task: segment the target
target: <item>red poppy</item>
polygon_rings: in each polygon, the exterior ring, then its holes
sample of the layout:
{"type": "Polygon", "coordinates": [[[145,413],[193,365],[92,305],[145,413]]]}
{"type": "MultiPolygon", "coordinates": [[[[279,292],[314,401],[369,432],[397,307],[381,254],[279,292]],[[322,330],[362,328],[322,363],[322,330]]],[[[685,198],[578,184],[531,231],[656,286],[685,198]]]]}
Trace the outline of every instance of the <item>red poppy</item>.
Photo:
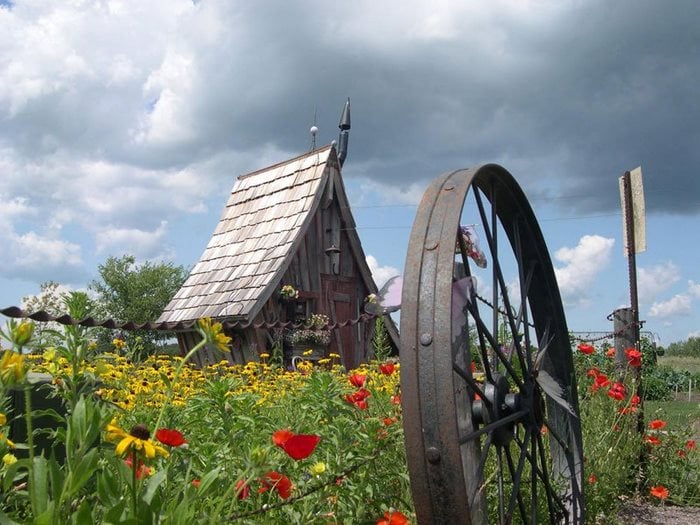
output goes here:
{"type": "Polygon", "coordinates": [[[363,387],[365,383],[366,379],[366,375],[356,373],[349,376],[348,378],[351,384],[356,387],[359,388],[363,387]]]}
{"type": "Polygon", "coordinates": [[[357,401],[359,400],[363,400],[369,397],[370,397],[371,393],[367,389],[363,388],[359,388],[352,394],[353,400],[357,401]]]}
{"type": "Polygon", "coordinates": [[[657,498],[664,500],[668,498],[669,492],[667,488],[662,485],[658,485],[650,488],[650,495],[657,498]]]}
{"type": "Polygon", "coordinates": [[[368,404],[366,400],[362,399],[363,400],[354,401],[352,404],[356,407],[361,410],[365,410],[368,408],[368,404]]]}
{"type": "MultiPolygon", "coordinates": [[[[151,469],[143,464],[144,463],[137,458],[136,465],[137,465],[136,472],[136,479],[140,480],[144,477],[151,475],[151,469]]],[[[131,469],[133,468],[132,458],[129,455],[124,461],[127,466],[131,469]]]]}
{"type": "Polygon", "coordinates": [[[596,475],[594,474],[590,474],[588,478],[588,482],[591,484],[595,484],[598,480],[596,475]]]}
{"type": "Polygon", "coordinates": [[[658,437],[650,435],[646,435],[644,438],[644,441],[652,445],[657,446],[655,445],[659,445],[663,442],[658,437]]]}
{"type": "Polygon", "coordinates": [[[654,419],[656,420],[652,420],[649,424],[649,428],[654,430],[658,430],[662,429],[668,424],[664,421],[659,419],[654,419]]]}
{"type": "Polygon", "coordinates": [[[241,500],[249,498],[250,493],[250,488],[248,484],[242,479],[237,481],[235,488],[235,492],[237,499],[241,500]]]}
{"type": "Polygon", "coordinates": [[[696,448],[696,441],[691,439],[687,441],[685,447],[688,450],[695,450],[696,448]]]}
{"type": "Polygon", "coordinates": [[[199,488],[201,482],[200,479],[193,479],[191,483],[195,488],[199,488]]]}
{"type": "Polygon", "coordinates": [[[410,523],[407,517],[403,513],[393,510],[395,511],[386,511],[383,517],[377,520],[376,525],[407,525],[410,523]]]}
{"type": "Polygon", "coordinates": [[[603,388],[609,386],[610,382],[608,378],[605,374],[598,374],[595,378],[592,388],[594,392],[598,390],[599,388],[603,388]]]}
{"type": "Polygon", "coordinates": [[[401,396],[398,394],[391,396],[391,403],[395,405],[400,405],[401,403],[401,396]]]}
{"type": "Polygon", "coordinates": [[[383,422],[385,426],[389,426],[395,423],[396,423],[397,419],[394,417],[385,417],[383,420],[383,422]]]}
{"type": "Polygon", "coordinates": [[[392,375],[395,369],[395,366],[393,362],[386,362],[388,363],[383,363],[379,365],[379,369],[382,374],[387,375],[392,375]]]}
{"type": "Polygon", "coordinates": [[[619,414],[624,415],[637,412],[637,407],[633,405],[631,406],[627,406],[619,408],[618,411],[619,414]]]}
{"type": "Polygon", "coordinates": [[[583,343],[582,343],[578,345],[578,350],[582,353],[586,355],[590,355],[590,354],[594,353],[595,349],[592,345],[583,343]]]}
{"type": "Polygon", "coordinates": [[[677,456],[682,459],[685,459],[687,456],[685,450],[681,449],[677,451],[677,456]]]}
{"type": "Polygon", "coordinates": [[[635,407],[639,404],[641,400],[639,396],[635,394],[635,395],[632,396],[630,401],[632,406],[635,407]]]}
{"type": "Polygon", "coordinates": [[[269,471],[260,480],[263,486],[259,488],[258,493],[263,493],[271,489],[276,490],[282,499],[286,499],[290,497],[292,488],[292,484],[288,477],[276,471],[269,471]]]}
{"type": "Polygon", "coordinates": [[[316,435],[302,434],[296,434],[283,443],[281,447],[290,457],[296,460],[305,459],[312,454],[320,440],[320,436],[316,435]]]}
{"type": "Polygon", "coordinates": [[[620,383],[621,382],[617,382],[612,385],[607,394],[610,397],[614,399],[619,401],[623,400],[626,396],[626,390],[624,384],[620,383]]]}
{"type": "Polygon", "coordinates": [[[587,377],[591,378],[595,378],[600,374],[600,370],[596,367],[591,367],[593,368],[588,369],[587,373],[587,377]]]}
{"type": "Polygon", "coordinates": [[[295,434],[289,429],[281,429],[283,430],[278,430],[273,433],[272,438],[273,443],[277,446],[281,446],[290,438],[295,434]]]}
{"type": "Polygon", "coordinates": [[[169,446],[174,447],[179,447],[188,442],[185,440],[183,434],[179,431],[175,429],[169,429],[163,428],[156,431],[156,439],[162,443],[169,446]]]}
{"type": "Polygon", "coordinates": [[[606,352],[606,356],[609,358],[614,358],[616,354],[616,351],[614,347],[610,347],[606,352]]]}
{"type": "Polygon", "coordinates": [[[642,353],[634,348],[629,348],[625,350],[625,354],[628,360],[629,366],[634,367],[640,367],[641,365],[642,353]]]}

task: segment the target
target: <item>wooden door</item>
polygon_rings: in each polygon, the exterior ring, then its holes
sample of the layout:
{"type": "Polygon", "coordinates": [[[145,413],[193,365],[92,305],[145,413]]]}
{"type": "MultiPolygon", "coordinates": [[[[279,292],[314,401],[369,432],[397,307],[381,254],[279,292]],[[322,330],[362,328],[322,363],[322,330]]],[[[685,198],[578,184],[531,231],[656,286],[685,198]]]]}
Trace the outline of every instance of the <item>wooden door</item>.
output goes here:
{"type": "MultiPolygon", "coordinates": [[[[332,322],[339,323],[357,318],[359,314],[357,301],[356,284],[352,279],[323,274],[321,278],[322,284],[322,300],[332,322]]],[[[358,340],[358,325],[348,325],[333,331],[331,342],[331,351],[340,354],[342,364],[349,370],[357,366],[362,358],[360,350],[361,341],[358,340]]]]}

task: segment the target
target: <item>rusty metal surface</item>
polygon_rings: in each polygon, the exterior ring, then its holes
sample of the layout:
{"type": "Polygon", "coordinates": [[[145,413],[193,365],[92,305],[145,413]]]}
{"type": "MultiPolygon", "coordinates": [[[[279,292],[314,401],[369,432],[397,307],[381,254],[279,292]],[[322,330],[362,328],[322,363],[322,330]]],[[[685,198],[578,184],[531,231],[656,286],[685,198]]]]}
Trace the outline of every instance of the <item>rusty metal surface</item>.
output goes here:
{"type": "MultiPolygon", "coordinates": [[[[508,172],[499,166],[487,166],[448,173],[436,179],[427,190],[419,207],[411,235],[405,268],[401,321],[402,402],[406,447],[414,501],[420,524],[486,523],[488,511],[482,489],[483,465],[479,466],[481,436],[488,440],[496,439],[484,425],[478,430],[471,411],[471,403],[464,381],[457,377],[455,367],[468,369],[470,358],[460,357],[459,340],[454,345],[452,329],[452,289],[457,233],[466,196],[477,189],[494,204],[492,217],[485,216],[483,221],[499,221],[512,247],[517,244],[520,268],[532,268],[533,282],[527,296],[538,340],[553,334],[547,370],[557,379],[568,383],[568,388],[574,392],[573,368],[566,324],[556,281],[544,240],[525,196],[508,172]]],[[[574,500],[563,522],[582,523],[582,518],[580,429],[572,418],[563,417],[561,407],[547,399],[546,406],[555,430],[575,435],[564,459],[556,445],[550,447],[555,458],[553,464],[544,466],[569,479],[564,500],[574,491],[574,500]]],[[[529,401],[507,417],[528,429],[523,447],[531,440],[540,404],[529,401]]],[[[495,280],[499,275],[497,239],[495,226],[489,244],[495,280]]],[[[524,393],[539,396],[534,380],[526,375],[518,380],[524,393]]],[[[497,447],[499,465],[506,459],[513,462],[504,445],[497,447]]],[[[557,521],[559,510],[549,508],[550,521],[557,521]]],[[[492,332],[497,332],[499,312],[495,312],[492,332]]],[[[508,522],[509,518],[500,507],[501,518],[508,522]]],[[[474,315],[479,316],[477,305],[472,305],[474,315]]],[[[538,466],[538,458],[535,452],[534,465],[538,466]]],[[[544,489],[553,490],[549,481],[544,489]]],[[[488,335],[488,327],[479,328],[488,335]]]]}

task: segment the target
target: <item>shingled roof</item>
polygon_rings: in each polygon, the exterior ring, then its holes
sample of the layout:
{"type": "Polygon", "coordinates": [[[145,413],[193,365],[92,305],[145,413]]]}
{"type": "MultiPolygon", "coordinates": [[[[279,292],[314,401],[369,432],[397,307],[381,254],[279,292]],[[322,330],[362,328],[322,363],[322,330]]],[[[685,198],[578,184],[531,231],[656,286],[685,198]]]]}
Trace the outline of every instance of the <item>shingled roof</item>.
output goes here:
{"type": "Polygon", "coordinates": [[[208,245],[184,284],[162,313],[157,322],[181,322],[204,317],[242,319],[252,318],[274,291],[321,200],[329,166],[339,167],[334,146],[328,146],[268,168],[238,177],[232,189],[230,197],[208,245]]]}

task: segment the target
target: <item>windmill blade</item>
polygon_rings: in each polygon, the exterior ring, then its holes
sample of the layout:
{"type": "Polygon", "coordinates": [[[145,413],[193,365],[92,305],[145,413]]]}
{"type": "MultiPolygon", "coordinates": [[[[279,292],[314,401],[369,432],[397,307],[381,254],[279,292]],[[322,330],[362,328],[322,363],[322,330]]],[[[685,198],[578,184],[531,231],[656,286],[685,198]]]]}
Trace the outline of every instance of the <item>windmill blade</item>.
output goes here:
{"type": "Polygon", "coordinates": [[[401,298],[403,282],[403,276],[397,275],[389,279],[376,294],[371,294],[366,300],[364,308],[367,313],[375,315],[384,315],[399,310],[401,306],[401,298]]]}
{"type": "Polygon", "coordinates": [[[465,309],[466,305],[472,302],[472,297],[476,292],[476,277],[468,276],[452,282],[451,306],[452,320],[452,334],[460,334],[467,319],[465,309]]]}
{"type": "Polygon", "coordinates": [[[545,393],[548,396],[573,416],[578,418],[577,414],[569,402],[565,399],[566,389],[547,372],[545,370],[541,370],[536,373],[535,381],[545,393]]]}

